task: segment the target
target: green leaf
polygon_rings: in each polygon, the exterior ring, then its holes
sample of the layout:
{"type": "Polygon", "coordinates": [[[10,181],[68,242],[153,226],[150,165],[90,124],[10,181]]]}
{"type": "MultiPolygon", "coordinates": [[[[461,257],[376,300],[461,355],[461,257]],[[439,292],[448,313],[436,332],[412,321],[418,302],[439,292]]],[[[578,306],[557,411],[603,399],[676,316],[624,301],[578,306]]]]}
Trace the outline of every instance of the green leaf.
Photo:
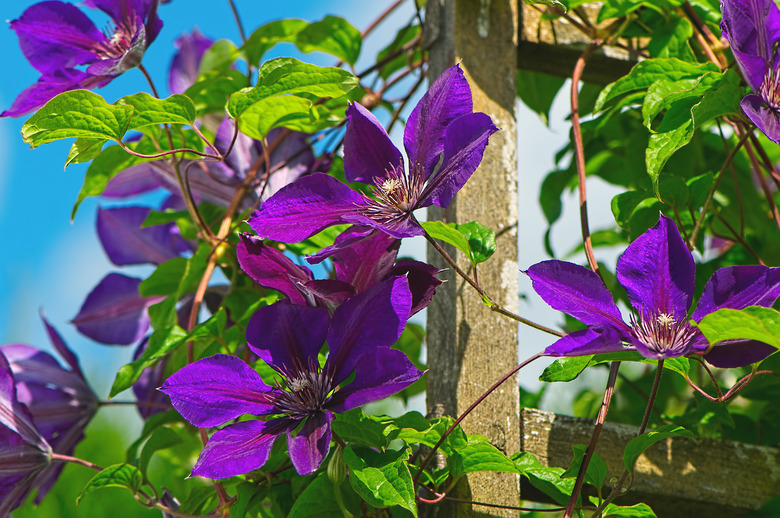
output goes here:
{"type": "Polygon", "coordinates": [[[651,124],[656,116],[680,100],[691,98],[699,99],[706,93],[723,82],[724,76],[718,72],[708,72],[701,76],[693,78],[685,78],[674,81],[664,79],[660,79],[652,84],[648,89],[642,106],[643,122],[648,129],[652,129],[651,124]]]}
{"type": "Polygon", "coordinates": [[[347,71],[333,67],[322,67],[302,62],[293,58],[278,58],[265,62],[258,71],[258,79],[255,87],[237,92],[231,96],[227,104],[228,114],[233,118],[238,118],[255,103],[272,96],[278,96],[304,94],[318,98],[328,98],[339,97],[345,94],[357,85],[358,79],[347,71]]]}
{"type": "Polygon", "coordinates": [[[780,349],[780,312],[771,308],[751,306],[740,310],[725,308],[706,315],[697,325],[710,343],[714,345],[725,340],[744,339],[751,339],[766,343],[780,349]]]}
{"type": "Polygon", "coordinates": [[[365,415],[361,409],[357,408],[340,414],[336,414],[332,424],[333,432],[346,442],[365,446],[383,448],[387,447],[389,441],[387,437],[388,428],[395,429],[396,427],[390,423],[380,421],[373,417],[365,415]]]}
{"type": "Polygon", "coordinates": [[[144,297],[177,294],[180,281],[184,274],[188,261],[185,257],[175,257],[159,265],[152,274],[139,285],[139,294],[144,297]]]}
{"type": "Polygon", "coordinates": [[[146,443],[141,453],[139,461],[139,470],[145,475],[152,456],[156,451],[167,449],[181,443],[182,441],[178,434],[169,428],[165,427],[160,427],[155,430],[146,443]]]}
{"type": "Polygon", "coordinates": [[[477,264],[485,261],[495,252],[496,246],[494,232],[490,229],[475,221],[460,225],[455,225],[455,228],[467,239],[469,247],[468,255],[473,264],[477,264]]]}
{"type": "Polygon", "coordinates": [[[117,487],[129,489],[134,494],[140,489],[143,483],[143,475],[136,467],[129,464],[116,464],[104,469],[95,475],[87,484],[80,493],[76,500],[78,504],[84,496],[96,490],[109,487],[117,487]]]}
{"type": "Polygon", "coordinates": [[[557,503],[564,506],[567,505],[574,487],[575,479],[569,478],[560,478],[564,472],[562,468],[542,466],[533,454],[526,452],[520,452],[512,456],[515,465],[522,475],[529,479],[532,485],[550,497],[557,503]]]}
{"type": "Polygon", "coordinates": [[[243,133],[256,140],[261,140],[266,137],[271,129],[282,126],[298,131],[316,118],[316,112],[310,100],[295,96],[281,96],[279,97],[271,97],[259,100],[246,109],[238,120],[239,128],[243,133]]]}
{"type": "Polygon", "coordinates": [[[470,255],[470,248],[468,240],[465,236],[454,227],[454,224],[449,225],[439,221],[422,222],[423,229],[432,237],[446,242],[454,246],[468,256],[470,255]]]}
{"type": "Polygon", "coordinates": [[[545,382],[567,382],[577,378],[582,371],[589,366],[593,356],[579,356],[567,358],[559,358],[555,360],[548,366],[544,370],[538,380],[545,382]]]}
{"type": "Polygon", "coordinates": [[[109,397],[112,397],[131,387],[138,379],[145,368],[152,365],[186,340],[187,334],[184,330],[177,326],[166,329],[155,330],[150,337],[147,347],[139,358],[132,362],[123,366],[118,371],[110,392],[109,397]]]}
{"type": "Polygon", "coordinates": [[[31,148],[57,140],[68,138],[84,138],[120,141],[127,130],[133,111],[132,106],[116,106],[108,104],[100,95],[86,90],[72,90],[58,95],[48,102],[23,124],[21,132],[24,141],[30,144],[31,148]]]}
{"type": "Polygon", "coordinates": [[[546,125],[549,125],[549,113],[553,102],[560,89],[565,82],[565,78],[528,70],[518,69],[517,78],[517,95],[524,104],[538,115],[546,125]]]}
{"type": "Polygon", "coordinates": [[[349,469],[351,485],[360,496],[370,505],[381,508],[394,506],[398,505],[409,511],[416,517],[417,511],[414,486],[409,468],[405,461],[409,455],[407,450],[379,452],[372,449],[347,445],[343,453],[343,458],[349,469]]]}
{"type": "MultiPolygon", "coordinates": [[[[399,52],[401,48],[408,44],[421,34],[421,27],[418,25],[409,25],[400,29],[392,42],[385,48],[377,54],[376,62],[378,63],[383,61],[393,54],[399,52]]],[[[416,62],[421,60],[421,51],[419,45],[405,53],[400,54],[386,62],[379,70],[379,75],[382,79],[386,80],[394,73],[416,62]]]]}
{"type": "MultiPolygon", "coordinates": [[[[339,489],[344,499],[345,507],[356,516],[360,516],[360,499],[347,484],[342,484],[339,488],[335,488],[325,472],[321,472],[303,491],[295,500],[287,518],[299,518],[344,517],[335,494],[339,489]]],[[[264,512],[259,515],[265,517],[264,512]]]]}
{"type": "Polygon", "coordinates": [[[299,19],[283,19],[270,22],[257,28],[250,36],[242,48],[247,57],[249,63],[257,67],[260,63],[265,53],[278,43],[283,42],[294,42],[297,34],[310,23],[299,19]]]}
{"type": "Polygon", "coordinates": [[[639,456],[648,448],[654,444],[667,438],[683,436],[688,437],[692,437],[691,432],[680,426],[674,425],[665,425],[654,431],[649,432],[632,439],[626,446],[624,452],[624,465],[629,472],[633,472],[635,464],[639,456]]]}
{"type": "Polygon", "coordinates": [[[478,442],[470,442],[465,447],[454,450],[448,458],[448,464],[451,476],[456,479],[466,474],[475,472],[484,471],[519,473],[513,461],[508,458],[496,448],[488,442],[484,441],[478,442]]]}
{"type": "Polygon", "coordinates": [[[198,81],[185,91],[184,95],[192,100],[199,116],[224,110],[224,106],[231,95],[245,87],[249,84],[246,76],[237,70],[230,69],[223,72],[209,72],[199,77],[198,81]]]}
{"type": "Polygon", "coordinates": [[[327,16],[320,21],[312,23],[297,33],[295,44],[303,52],[321,51],[333,55],[354,66],[360,53],[362,41],[361,33],[343,18],[332,16],[327,16]]]}
{"type": "Polygon", "coordinates": [[[727,72],[724,76],[724,80],[718,88],[711,90],[704,94],[698,102],[696,98],[687,98],[677,101],[668,108],[656,133],[651,135],[646,153],[646,166],[655,190],[658,196],[658,177],[664,165],[671,155],[690,141],[694,131],[703,123],[716,117],[739,113],[739,102],[742,97],[741,87],[734,80],[735,75],[727,72]]]}
{"type": "Polygon", "coordinates": [[[144,92],[120,98],[115,104],[119,106],[132,106],[134,110],[127,129],[132,130],[151,125],[170,124],[193,124],[197,114],[195,106],[187,96],[179,94],[175,94],[165,99],[158,99],[144,92]]]}
{"type": "MultiPolygon", "coordinates": [[[[606,463],[603,458],[594,452],[594,453],[588,465],[585,476],[585,481],[597,488],[602,488],[605,483],[608,470],[606,463]]],[[[572,447],[574,456],[571,464],[567,470],[560,476],[563,478],[576,478],[578,474],[586,453],[587,447],[584,445],[573,445],[572,447]]]]}
{"type": "Polygon", "coordinates": [[[225,39],[220,39],[213,43],[211,47],[203,54],[199,66],[199,75],[212,71],[223,72],[231,68],[233,64],[242,54],[232,41],[225,39]]]}
{"type": "Polygon", "coordinates": [[[103,145],[108,141],[105,139],[97,139],[80,137],[71,146],[64,168],[73,163],[82,163],[90,161],[101,152],[103,145]]]}
{"type": "Polygon", "coordinates": [[[604,510],[603,516],[607,518],[656,518],[656,515],[650,507],[643,503],[636,504],[632,506],[620,506],[609,503],[604,510]]]}
{"type": "MultiPolygon", "coordinates": [[[[603,111],[607,105],[631,93],[647,89],[658,80],[673,81],[689,78],[696,78],[707,72],[719,72],[718,66],[713,63],[693,64],[674,58],[667,59],[655,59],[642,61],[633,67],[629,74],[606,86],[597,99],[594,112],[603,111]]],[[[617,106],[623,105],[623,102],[617,102],[617,106]]]]}

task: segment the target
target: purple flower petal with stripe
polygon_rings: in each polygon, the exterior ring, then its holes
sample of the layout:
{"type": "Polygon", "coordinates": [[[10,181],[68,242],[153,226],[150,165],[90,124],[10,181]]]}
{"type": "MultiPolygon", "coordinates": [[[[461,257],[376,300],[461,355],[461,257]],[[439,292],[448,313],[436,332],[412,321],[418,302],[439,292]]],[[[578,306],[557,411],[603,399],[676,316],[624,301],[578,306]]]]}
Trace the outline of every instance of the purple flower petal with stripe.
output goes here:
{"type": "Polygon", "coordinates": [[[160,301],[164,297],[142,297],[137,290],[142,280],[116,273],[110,273],[90,292],[77,315],[72,322],[80,333],[98,342],[109,345],[127,345],[141,341],[149,326],[147,307],[160,301]]]}
{"type": "Polygon", "coordinates": [[[117,266],[149,263],[157,265],[179,256],[186,247],[174,223],[141,228],[152,209],[138,206],[104,209],[99,207],[97,215],[97,232],[106,253],[111,261],[117,266]]]}

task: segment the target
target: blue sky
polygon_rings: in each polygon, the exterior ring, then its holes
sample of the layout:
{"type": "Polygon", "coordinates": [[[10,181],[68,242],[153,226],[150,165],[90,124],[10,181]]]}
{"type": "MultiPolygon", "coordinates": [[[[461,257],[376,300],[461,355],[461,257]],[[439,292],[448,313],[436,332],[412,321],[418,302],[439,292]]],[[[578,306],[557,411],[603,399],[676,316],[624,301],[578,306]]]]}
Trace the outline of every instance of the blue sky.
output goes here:
{"type": "MultiPolygon", "coordinates": [[[[105,257],[94,229],[97,201],[93,198],[82,205],[73,224],[69,220],[72,207],[82,183],[85,166],[78,165],[62,170],[71,141],[57,142],[32,150],[21,140],[20,129],[26,117],[18,119],[0,119],[0,234],[3,240],[0,257],[0,344],[26,343],[47,349],[49,345],[38,316],[39,307],[45,309],[49,319],[80,357],[88,372],[99,375],[95,384],[99,394],[105,394],[116,369],[128,360],[132,348],[108,347],[94,343],[78,334],[68,321],[76,315],[86,295],[108,271],[115,270],[105,257]]],[[[145,55],[144,63],[161,92],[166,89],[167,69],[174,52],[173,40],[197,26],[206,36],[241,41],[227,1],[174,0],[159,9],[165,27],[145,55]]],[[[248,33],[258,26],[273,19],[294,17],[314,21],[328,14],[343,16],[361,31],[392,2],[337,1],[259,2],[255,0],[235,0],[248,33]]],[[[38,74],[27,62],[19,49],[15,33],[6,25],[0,29],[0,47],[3,51],[5,70],[0,87],[0,109],[6,109],[22,90],[37,80],[38,74]]],[[[397,29],[410,20],[413,14],[413,3],[409,1],[366,40],[358,67],[369,62],[379,49],[391,41],[397,29]]],[[[140,72],[132,69],[98,92],[111,102],[125,95],[149,89],[140,72]]],[[[271,57],[290,54],[321,65],[334,65],[334,58],[319,54],[302,55],[291,45],[280,45],[271,57]]],[[[18,17],[33,1],[1,2],[0,19],[10,20],[18,17]]],[[[99,28],[109,20],[98,11],[85,9],[99,28]]],[[[126,274],[145,275],[149,270],[124,268],[126,274]]]]}

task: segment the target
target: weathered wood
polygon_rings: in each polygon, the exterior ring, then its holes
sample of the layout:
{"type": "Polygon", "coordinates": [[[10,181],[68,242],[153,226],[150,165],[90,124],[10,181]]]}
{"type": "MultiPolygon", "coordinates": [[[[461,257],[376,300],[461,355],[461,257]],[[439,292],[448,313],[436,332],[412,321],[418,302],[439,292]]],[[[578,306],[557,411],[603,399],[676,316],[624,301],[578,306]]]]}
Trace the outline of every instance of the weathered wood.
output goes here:
{"type": "MultiPolygon", "coordinates": [[[[616,500],[617,504],[629,505],[641,501],[651,506],[659,518],[713,516],[724,518],[736,517],[755,509],[780,492],[780,449],[715,439],[678,437],[657,443],[640,456],[636,464],[634,482],[630,491],[616,500]]],[[[535,455],[545,466],[568,467],[572,459],[572,445],[589,443],[594,421],[559,415],[534,409],[522,409],[523,432],[522,449],[535,455]]],[[[623,451],[626,444],[637,435],[637,427],[611,423],[605,423],[596,452],[606,460],[608,468],[607,481],[623,473],[623,451]]],[[[537,495],[525,494],[526,499],[537,495]]]]}
{"type": "MultiPolygon", "coordinates": [[[[518,13],[516,0],[430,0],[427,4],[425,35],[429,48],[429,75],[431,82],[446,68],[460,62],[472,89],[475,111],[487,113],[501,130],[492,136],[481,165],[447,210],[429,210],[429,218],[461,223],[475,220],[499,233],[496,254],[479,268],[479,281],[491,296],[510,309],[518,308],[518,275],[516,234],[517,208],[516,171],[516,55],[518,13]]],[[[427,398],[429,410],[441,404],[446,414],[456,416],[517,363],[517,326],[515,322],[491,312],[471,288],[448,270],[445,284],[441,286],[428,310],[428,379],[427,398]]],[[[498,448],[508,453],[518,451],[520,445],[519,406],[516,380],[510,380],[471,414],[462,424],[467,432],[485,435],[498,448]]],[[[477,501],[516,506],[520,502],[518,476],[507,474],[481,473],[469,477],[456,488],[454,496],[477,501]]],[[[454,505],[445,501],[428,509],[438,516],[455,517],[478,516],[518,516],[516,511],[489,510],[464,504],[454,505]]],[[[464,270],[468,270],[469,260],[449,247],[450,253],[464,270]]],[[[448,266],[429,248],[428,261],[443,268],[448,266]]]]}
{"type": "MultiPolygon", "coordinates": [[[[558,18],[553,21],[542,19],[543,7],[524,5],[520,2],[521,11],[520,20],[520,41],[518,45],[518,68],[565,77],[570,77],[577,59],[591,42],[590,38],[566,19],[558,18]]],[[[600,49],[590,57],[583,75],[583,81],[599,84],[607,84],[626,74],[638,60],[626,51],[614,46],[607,46],[600,49]]],[[[602,4],[597,2],[583,5],[577,9],[581,19],[574,12],[570,13],[574,20],[585,19],[592,23],[598,30],[604,30],[607,24],[596,25],[594,21],[602,4]]],[[[622,39],[617,41],[627,47],[633,46],[634,42],[622,39]]]]}

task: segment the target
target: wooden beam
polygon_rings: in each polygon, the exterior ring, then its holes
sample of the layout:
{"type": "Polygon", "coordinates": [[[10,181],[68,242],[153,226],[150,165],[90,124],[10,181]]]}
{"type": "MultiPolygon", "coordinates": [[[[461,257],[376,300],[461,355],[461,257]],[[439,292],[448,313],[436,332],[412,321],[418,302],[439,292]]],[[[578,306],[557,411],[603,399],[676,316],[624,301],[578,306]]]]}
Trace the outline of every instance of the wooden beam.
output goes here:
{"type": "MultiPolygon", "coordinates": [[[[428,0],[425,33],[429,49],[429,77],[432,82],[445,68],[460,62],[473,91],[474,111],[487,113],[501,130],[491,137],[481,165],[447,210],[429,210],[429,218],[461,223],[475,220],[498,233],[496,254],[479,268],[479,282],[495,300],[515,311],[519,304],[516,224],[517,218],[516,133],[517,0],[428,0]]],[[[441,286],[428,309],[428,407],[455,417],[517,363],[517,323],[492,312],[474,290],[448,270],[445,284],[441,286]]],[[[466,432],[483,434],[499,449],[509,454],[520,450],[520,437],[517,380],[513,378],[475,410],[462,424],[466,432]]],[[[454,496],[471,500],[517,506],[520,500],[518,476],[510,474],[480,473],[469,477],[457,487],[454,496]]],[[[445,517],[485,516],[518,516],[516,511],[489,510],[490,514],[484,514],[488,508],[445,502],[430,507],[430,512],[445,517]]],[[[449,252],[463,270],[469,271],[469,260],[449,246],[449,252]]],[[[447,269],[435,250],[428,249],[428,262],[447,269]]]]}
{"type": "MultiPolygon", "coordinates": [[[[714,516],[721,518],[736,517],[755,509],[780,492],[780,449],[753,445],[717,439],[677,437],[657,443],[640,456],[636,464],[633,486],[630,491],[614,501],[620,505],[630,505],[641,501],[652,507],[659,518],[714,516]]],[[[522,449],[535,455],[544,466],[568,467],[572,459],[572,445],[589,443],[594,424],[592,420],[577,418],[527,408],[522,410],[523,433],[522,438],[522,449]]],[[[626,444],[637,435],[637,427],[619,424],[605,423],[596,452],[606,460],[608,468],[607,481],[623,473],[623,451],[626,444]]],[[[524,498],[542,496],[527,491],[524,498]]],[[[605,487],[605,496],[610,489],[605,487]]]]}
{"type": "MultiPolygon", "coordinates": [[[[552,20],[543,18],[543,12],[552,12],[553,8],[521,4],[520,27],[520,40],[518,48],[518,68],[565,77],[570,77],[576,61],[592,40],[588,35],[564,18],[559,17],[552,20]]],[[[607,46],[600,49],[590,57],[583,75],[583,81],[598,84],[607,84],[625,75],[637,63],[637,58],[626,51],[614,46],[607,46]]],[[[571,19],[585,27],[592,25],[596,34],[605,29],[607,24],[595,24],[598,11],[603,4],[595,2],[586,4],[569,13],[571,19]]],[[[636,42],[619,38],[619,43],[626,47],[633,47],[636,42]]]]}

